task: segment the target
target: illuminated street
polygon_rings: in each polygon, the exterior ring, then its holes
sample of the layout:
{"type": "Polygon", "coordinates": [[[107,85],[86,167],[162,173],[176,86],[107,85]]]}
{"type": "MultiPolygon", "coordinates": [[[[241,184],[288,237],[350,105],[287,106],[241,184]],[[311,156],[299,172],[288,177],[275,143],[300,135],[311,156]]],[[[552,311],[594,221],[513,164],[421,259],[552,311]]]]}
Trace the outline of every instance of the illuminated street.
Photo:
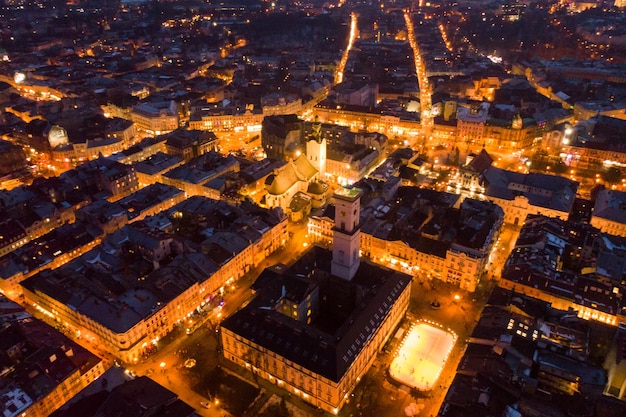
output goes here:
{"type": "Polygon", "coordinates": [[[354,13],[352,13],[350,23],[350,32],[349,36],[348,43],[344,51],[336,73],[335,80],[335,84],[342,84],[344,72],[348,59],[351,50],[358,33],[358,16],[354,13]]]}
{"type": "MultiPolygon", "coordinates": [[[[211,370],[224,362],[220,350],[216,329],[220,321],[242,307],[253,297],[250,288],[257,276],[264,268],[277,263],[290,263],[300,255],[308,246],[305,225],[291,224],[289,229],[293,235],[290,250],[285,249],[268,257],[255,269],[249,272],[224,294],[224,307],[215,307],[205,315],[195,318],[203,323],[199,328],[188,336],[181,326],[170,333],[165,339],[158,342],[158,350],[144,361],[127,369],[139,376],[145,375],[155,380],[177,394],[183,400],[195,407],[200,415],[207,417],[221,417],[230,415],[220,406],[219,399],[213,398],[209,399],[206,394],[199,393],[193,388],[208,375],[211,370]],[[184,364],[190,359],[195,360],[196,365],[188,369],[184,364]],[[199,405],[209,400],[211,404],[210,409],[199,405]]],[[[249,376],[248,381],[253,384],[253,380],[249,376]]]]}
{"type": "Polygon", "coordinates": [[[416,40],[414,26],[411,13],[407,10],[404,14],[405,23],[407,28],[407,36],[414,54],[415,67],[420,93],[421,116],[420,121],[421,125],[422,145],[425,144],[425,140],[430,137],[430,133],[432,129],[433,124],[431,88],[426,71],[425,63],[422,58],[419,46],[416,40]]]}

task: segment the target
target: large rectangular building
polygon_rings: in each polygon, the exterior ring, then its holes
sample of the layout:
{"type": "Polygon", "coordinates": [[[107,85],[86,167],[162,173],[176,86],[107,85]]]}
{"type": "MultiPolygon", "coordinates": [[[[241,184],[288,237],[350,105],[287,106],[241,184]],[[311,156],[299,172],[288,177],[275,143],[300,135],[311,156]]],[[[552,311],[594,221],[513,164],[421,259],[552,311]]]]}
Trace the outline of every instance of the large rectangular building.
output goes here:
{"type": "Polygon", "coordinates": [[[404,316],[410,301],[411,276],[361,261],[358,250],[360,237],[359,218],[361,189],[338,189],[334,195],[337,212],[333,234],[333,250],[313,247],[289,268],[279,264],[265,270],[253,285],[257,295],[252,302],[222,322],[221,333],[224,357],[325,411],[337,414],[404,316]]]}
{"type": "Polygon", "coordinates": [[[284,271],[280,265],[265,271],[255,285],[266,285],[259,289],[253,302],[222,322],[221,333],[225,358],[236,363],[317,407],[336,415],[374,360],[376,356],[404,316],[409,304],[411,276],[363,262],[352,281],[348,283],[329,274],[332,252],[316,247],[293,267],[284,271]]]}

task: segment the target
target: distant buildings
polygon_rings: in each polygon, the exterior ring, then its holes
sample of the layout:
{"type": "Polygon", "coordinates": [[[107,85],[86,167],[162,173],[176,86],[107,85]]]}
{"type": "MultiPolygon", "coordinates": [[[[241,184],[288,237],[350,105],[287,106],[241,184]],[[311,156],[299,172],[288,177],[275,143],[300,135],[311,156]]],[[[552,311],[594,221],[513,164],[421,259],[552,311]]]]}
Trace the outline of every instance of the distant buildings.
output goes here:
{"type": "Polygon", "coordinates": [[[378,98],[379,87],[377,83],[355,82],[348,82],[337,85],[333,88],[332,97],[336,103],[343,104],[366,107],[372,107],[376,105],[378,98]]]}
{"type": "Polygon", "coordinates": [[[302,110],[302,99],[296,97],[290,94],[273,93],[261,98],[261,104],[264,117],[265,116],[292,114],[300,113],[302,110]]]}
{"type": "Polygon", "coordinates": [[[130,119],[136,124],[137,128],[154,135],[158,135],[170,132],[179,128],[179,120],[178,107],[175,101],[169,101],[157,102],[155,101],[134,105],[130,111],[130,119]]]}
{"type": "Polygon", "coordinates": [[[165,145],[168,154],[182,159],[186,162],[196,157],[204,154],[210,151],[217,151],[218,140],[214,133],[205,131],[195,130],[186,130],[178,129],[164,135],[166,139],[165,145]]]}
{"type": "Polygon", "coordinates": [[[359,106],[342,103],[338,104],[326,101],[323,101],[314,108],[315,115],[324,123],[350,127],[349,128],[354,131],[364,130],[379,132],[386,135],[407,133],[413,134],[419,131],[420,127],[418,112],[412,111],[389,111],[385,108],[381,108],[369,106],[359,106]]]}
{"type": "Polygon", "coordinates": [[[207,130],[215,132],[228,132],[244,130],[249,131],[256,131],[261,128],[264,115],[260,109],[247,109],[245,107],[230,106],[226,107],[211,105],[206,105],[202,106],[198,106],[192,113],[190,117],[189,124],[189,129],[207,130]]]}
{"type": "MultiPolygon", "coordinates": [[[[49,140],[52,148],[51,155],[51,160],[59,167],[67,166],[74,167],[86,161],[94,160],[101,156],[109,156],[115,153],[121,152],[133,145],[138,140],[135,129],[135,124],[131,121],[119,118],[106,119],[101,116],[96,116],[80,123],[80,128],[70,132],[68,137],[63,138],[65,129],[55,124],[49,134],[49,140]]],[[[82,116],[76,115],[77,120],[82,116]]]]}

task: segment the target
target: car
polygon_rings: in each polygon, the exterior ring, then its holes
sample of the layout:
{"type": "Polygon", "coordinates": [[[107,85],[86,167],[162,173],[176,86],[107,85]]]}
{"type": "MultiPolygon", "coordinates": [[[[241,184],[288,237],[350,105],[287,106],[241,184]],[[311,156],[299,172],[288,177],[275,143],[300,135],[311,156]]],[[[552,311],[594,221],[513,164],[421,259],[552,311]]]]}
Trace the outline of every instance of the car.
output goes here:
{"type": "Polygon", "coordinates": [[[211,408],[211,403],[204,401],[203,400],[200,404],[202,407],[207,409],[211,408]]]}

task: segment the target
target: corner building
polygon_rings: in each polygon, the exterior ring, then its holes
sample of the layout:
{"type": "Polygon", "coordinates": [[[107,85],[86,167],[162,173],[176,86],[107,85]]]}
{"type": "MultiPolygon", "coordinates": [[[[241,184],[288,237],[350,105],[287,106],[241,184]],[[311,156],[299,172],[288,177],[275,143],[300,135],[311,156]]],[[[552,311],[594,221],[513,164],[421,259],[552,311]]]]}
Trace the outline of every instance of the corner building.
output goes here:
{"type": "Polygon", "coordinates": [[[334,195],[337,212],[333,234],[333,250],[313,247],[289,267],[279,264],[265,270],[253,285],[256,295],[253,301],[223,322],[221,328],[224,357],[296,395],[315,406],[333,414],[337,414],[403,317],[409,305],[411,276],[362,261],[359,257],[359,218],[361,189],[339,189],[334,195]]]}

